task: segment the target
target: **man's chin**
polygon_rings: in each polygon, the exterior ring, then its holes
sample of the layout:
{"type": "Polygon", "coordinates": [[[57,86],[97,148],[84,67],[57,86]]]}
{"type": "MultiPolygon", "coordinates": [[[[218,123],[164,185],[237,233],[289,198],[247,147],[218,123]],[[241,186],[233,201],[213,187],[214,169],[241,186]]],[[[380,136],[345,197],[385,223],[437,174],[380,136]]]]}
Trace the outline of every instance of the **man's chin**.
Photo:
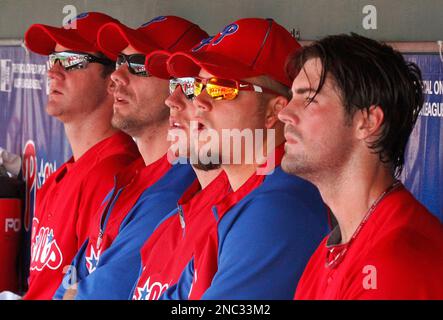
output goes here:
{"type": "Polygon", "coordinates": [[[281,163],[281,167],[283,170],[285,172],[289,174],[296,175],[298,170],[297,171],[297,166],[294,159],[286,154],[285,154],[283,158],[281,163]]]}
{"type": "Polygon", "coordinates": [[[60,105],[55,103],[54,101],[49,101],[46,107],[46,112],[49,116],[57,118],[61,117],[63,114],[63,110],[60,106],[60,105]]]}
{"type": "Polygon", "coordinates": [[[111,125],[115,128],[123,131],[130,130],[134,127],[134,122],[133,120],[123,116],[118,113],[114,113],[114,114],[111,121],[111,125]]]}
{"type": "Polygon", "coordinates": [[[205,164],[201,163],[197,163],[192,165],[195,169],[205,171],[210,171],[220,169],[220,164],[211,164],[213,163],[205,164]]]}
{"type": "Polygon", "coordinates": [[[204,159],[205,160],[203,163],[201,156],[203,155],[197,155],[195,150],[190,152],[191,153],[190,162],[194,168],[198,170],[209,171],[213,170],[220,169],[222,161],[220,155],[211,155],[211,152],[205,154],[204,159]]]}

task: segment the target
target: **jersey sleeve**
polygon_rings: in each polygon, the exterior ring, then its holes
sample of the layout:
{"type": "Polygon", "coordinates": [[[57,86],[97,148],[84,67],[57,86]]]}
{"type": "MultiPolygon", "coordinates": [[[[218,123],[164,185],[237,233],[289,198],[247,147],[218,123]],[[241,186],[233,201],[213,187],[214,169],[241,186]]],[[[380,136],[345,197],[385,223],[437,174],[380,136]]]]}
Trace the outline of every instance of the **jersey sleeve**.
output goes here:
{"type": "Polygon", "coordinates": [[[142,246],[154,230],[157,225],[169,212],[175,208],[176,194],[162,193],[161,197],[157,194],[146,197],[142,201],[138,201],[128,214],[122,223],[118,235],[109,248],[104,251],[99,260],[96,270],[79,282],[77,295],[76,299],[129,299],[132,290],[139,274],[141,263],[140,250],[142,246]]]}
{"type": "Polygon", "coordinates": [[[255,198],[241,209],[242,211],[234,217],[229,218],[229,213],[219,223],[219,253],[218,268],[211,285],[203,295],[201,299],[292,299],[299,279],[309,258],[328,230],[327,221],[325,212],[313,212],[307,204],[288,194],[272,194],[255,198]]]}
{"type": "Polygon", "coordinates": [[[170,287],[160,296],[159,300],[187,300],[191,290],[194,276],[194,260],[192,259],[187,265],[183,271],[180,277],[178,282],[174,285],[170,287]]]}
{"type": "Polygon", "coordinates": [[[404,230],[385,237],[369,250],[367,259],[355,270],[355,274],[348,278],[349,283],[345,287],[344,299],[375,300],[401,300],[443,299],[443,253],[442,246],[427,240],[426,235],[422,235],[404,230]]]}
{"type": "Polygon", "coordinates": [[[88,271],[86,267],[85,259],[86,249],[90,241],[86,240],[74,258],[69,268],[65,274],[61,283],[59,287],[55,293],[53,297],[54,300],[61,300],[64,296],[67,289],[72,285],[79,282],[83,279],[88,275],[88,271]]]}

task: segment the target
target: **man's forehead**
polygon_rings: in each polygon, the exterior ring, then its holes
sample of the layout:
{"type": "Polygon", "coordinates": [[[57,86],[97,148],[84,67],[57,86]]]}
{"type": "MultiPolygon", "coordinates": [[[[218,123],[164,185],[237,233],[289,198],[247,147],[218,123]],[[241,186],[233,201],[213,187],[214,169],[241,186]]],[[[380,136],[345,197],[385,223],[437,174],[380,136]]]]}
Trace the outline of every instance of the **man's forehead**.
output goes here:
{"type": "Polygon", "coordinates": [[[137,51],[135,48],[130,45],[129,45],[121,51],[122,53],[127,55],[136,54],[142,54],[142,52],[137,51]]]}
{"type": "Polygon", "coordinates": [[[56,51],[66,51],[70,50],[70,49],[63,46],[57,43],[54,49],[56,51]]]}
{"type": "Polygon", "coordinates": [[[309,89],[309,88],[313,89],[317,88],[320,81],[322,70],[322,66],[320,58],[311,58],[306,61],[294,81],[292,87],[293,91],[301,88],[305,89],[309,89]]]}
{"type": "MultiPolygon", "coordinates": [[[[78,50],[73,50],[69,48],[63,46],[59,44],[56,44],[55,48],[54,49],[55,52],[70,51],[76,51],[78,50]]],[[[92,55],[96,55],[99,53],[95,52],[87,52],[81,51],[79,52],[87,53],[92,55]]]]}
{"type": "Polygon", "coordinates": [[[214,76],[208,72],[202,68],[201,68],[199,73],[199,77],[204,78],[210,78],[214,76]]]}

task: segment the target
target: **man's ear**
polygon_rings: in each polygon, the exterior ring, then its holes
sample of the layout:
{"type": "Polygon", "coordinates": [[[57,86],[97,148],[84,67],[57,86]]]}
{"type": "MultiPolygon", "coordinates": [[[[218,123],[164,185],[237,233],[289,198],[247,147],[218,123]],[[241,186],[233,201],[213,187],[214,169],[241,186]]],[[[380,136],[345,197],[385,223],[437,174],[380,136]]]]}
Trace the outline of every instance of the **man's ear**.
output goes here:
{"type": "Polygon", "coordinates": [[[384,112],[380,106],[372,105],[368,109],[364,109],[357,112],[354,117],[354,121],[356,121],[356,137],[361,140],[369,142],[376,139],[379,134],[384,121],[384,112]]]}
{"type": "Polygon", "coordinates": [[[265,118],[265,126],[269,129],[274,127],[279,120],[278,117],[279,112],[285,107],[287,106],[288,102],[289,102],[287,98],[282,96],[278,96],[269,100],[266,111],[265,118]]]}
{"type": "Polygon", "coordinates": [[[113,95],[113,93],[115,89],[115,83],[111,78],[110,76],[107,76],[106,80],[107,82],[107,90],[110,95],[113,95]]]}

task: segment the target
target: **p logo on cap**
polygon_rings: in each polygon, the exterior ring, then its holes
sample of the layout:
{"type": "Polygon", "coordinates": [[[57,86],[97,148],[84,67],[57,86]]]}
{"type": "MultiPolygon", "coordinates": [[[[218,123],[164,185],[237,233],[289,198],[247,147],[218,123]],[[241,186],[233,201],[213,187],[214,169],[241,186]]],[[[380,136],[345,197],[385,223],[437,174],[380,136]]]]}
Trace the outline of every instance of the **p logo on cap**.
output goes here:
{"type": "Polygon", "coordinates": [[[67,23],[63,25],[63,28],[66,29],[76,29],[76,23],[77,21],[85,18],[89,16],[89,13],[87,12],[77,15],[72,21],[71,19],[67,21],[67,23]]]}
{"type": "Polygon", "coordinates": [[[227,25],[219,35],[219,37],[211,44],[214,46],[219,44],[225,37],[233,34],[236,33],[239,28],[238,24],[233,23],[228,25],[227,25]]]}
{"type": "Polygon", "coordinates": [[[196,52],[203,48],[204,47],[210,44],[213,39],[216,36],[212,36],[207,38],[206,38],[202,40],[190,51],[195,52],[196,52]]]}
{"type": "Polygon", "coordinates": [[[244,18],[227,25],[215,38],[203,41],[191,51],[187,52],[183,51],[174,54],[166,61],[169,74],[174,77],[181,77],[196,76],[202,69],[217,77],[240,80],[258,76],[267,76],[288,87],[292,85],[292,80],[286,73],[286,62],[289,57],[302,47],[287,30],[272,19],[254,18],[244,18]],[[209,46],[206,41],[210,41],[209,46]]]}
{"type": "Polygon", "coordinates": [[[159,16],[141,25],[140,28],[142,28],[146,27],[151,24],[153,23],[160,22],[167,20],[167,17],[165,16],[159,16]]]}

